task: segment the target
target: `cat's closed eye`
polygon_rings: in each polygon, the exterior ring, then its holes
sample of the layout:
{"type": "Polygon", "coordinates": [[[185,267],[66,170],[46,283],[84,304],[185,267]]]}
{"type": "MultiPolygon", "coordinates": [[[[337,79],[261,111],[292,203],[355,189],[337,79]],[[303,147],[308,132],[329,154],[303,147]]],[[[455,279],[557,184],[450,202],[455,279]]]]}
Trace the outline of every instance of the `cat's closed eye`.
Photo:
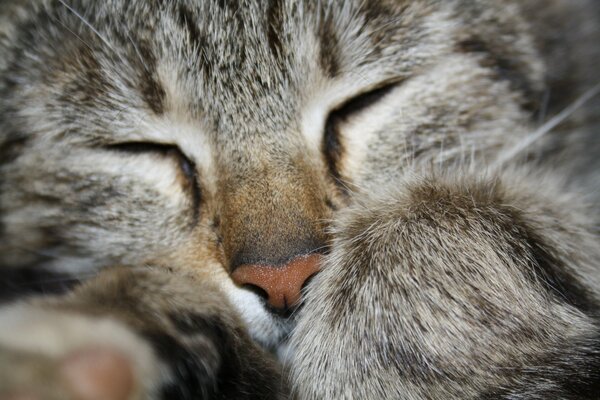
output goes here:
{"type": "Polygon", "coordinates": [[[195,205],[199,204],[200,198],[200,189],[199,185],[196,165],[177,145],[171,144],[151,142],[137,142],[133,141],[113,144],[106,146],[107,150],[133,154],[154,154],[164,158],[172,160],[177,166],[179,174],[182,178],[181,182],[185,189],[189,191],[195,205]]]}
{"type": "Polygon", "coordinates": [[[368,109],[387,96],[392,90],[398,86],[398,82],[392,82],[362,93],[352,98],[330,112],[325,123],[323,142],[323,152],[331,174],[337,180],[340,176],[340,168],[339,164],[344,152],[344,144],[340,128],[341,125],[352,117],[368,111],[368,109]]]}

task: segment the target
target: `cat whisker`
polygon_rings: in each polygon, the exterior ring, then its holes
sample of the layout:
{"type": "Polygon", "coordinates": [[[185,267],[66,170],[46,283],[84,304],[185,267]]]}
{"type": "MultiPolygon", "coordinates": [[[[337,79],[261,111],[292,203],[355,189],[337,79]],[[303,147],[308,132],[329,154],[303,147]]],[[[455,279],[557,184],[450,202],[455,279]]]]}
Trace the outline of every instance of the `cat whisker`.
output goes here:
{"type": "Polygon", "coordinates": [[[598,83],[573,102],[572,104],[556,115],[532,133],[519,142],[514,146],[501,153],[491,167],[492,171],[495,171],[503,167],[505,163],[515,158],[535,142],[558,126],[558,125],[566,120],[576,112],[580,108],[600,93],[600,83],[598,83]]]}
{"type": "Polygon", "coordinates": [[[354,190],[351,189],[349,185],[356,186],[354,183],[347,182],[347,181],[340,177],[334,177],[335,182],[341,186],[345,191],[349,192],[353,192],[354,190]]]}
{"type": "Polygon", "coordinates": [[[144,60],[142,55],[138,47],[130,35],[130,34],[127,30],[126,33],[128,39],[132,45],[136,53],[146,72],[150,72],[150,70],[148,66],[144,60]]]}
{"type": "Polygon", "coordinates": [[[318,251],[326,249],[330,246],[326,245],[324,245],[312,249],[307,252],[307,254],[310,254],[320,252],[318,251]]]}
{"type": "MultiPolygon", "coordinates": [[[[58,0],[60,4],[61,4],[74,15],[87,27],[120,59],[124,61],[121,55],[112,45],[105,36],[104,36],[89,22],[79,13],[65,2],[64,0],[58,0]]],[[[68,30],[71,32],[73,31],[68,30]]]]}
{"type": "Polygon", "coordinates": [[[93,51],[93,47],[79,36],[79,35],[69,28],[68,26],[58,19],[53,17],[49,14],[49,18],[61,25],[64,28],[79,40],[85,45],[88,49],[93,51]]]}

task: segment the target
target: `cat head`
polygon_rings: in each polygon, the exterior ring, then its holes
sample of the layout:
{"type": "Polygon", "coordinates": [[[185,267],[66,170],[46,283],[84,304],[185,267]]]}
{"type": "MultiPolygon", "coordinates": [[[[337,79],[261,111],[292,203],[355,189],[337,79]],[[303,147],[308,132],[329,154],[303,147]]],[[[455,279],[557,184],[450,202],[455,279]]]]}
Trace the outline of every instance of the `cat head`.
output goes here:
{"type": "Polygon", "coordinates": [[[329,244],[328,227],[336,212],[352,201],[353,193],[380,189],[411,168],[438,163],[462,163],[518,139],[528,125],[532,101],[540,90],[543,72],[515,6],[481,2],[381,1],[300,2],[292,1],[109,1],[64,1],[6,2],[0,35],[0,185],[0,264],[13,267],[33,266],[82,276],[110,264],[157,265],[218,282],[241,313],[255,338],[265,344],[274,346],[286,337],[293,323],[293,311],[309,278],[318,271],[329,244]]]}

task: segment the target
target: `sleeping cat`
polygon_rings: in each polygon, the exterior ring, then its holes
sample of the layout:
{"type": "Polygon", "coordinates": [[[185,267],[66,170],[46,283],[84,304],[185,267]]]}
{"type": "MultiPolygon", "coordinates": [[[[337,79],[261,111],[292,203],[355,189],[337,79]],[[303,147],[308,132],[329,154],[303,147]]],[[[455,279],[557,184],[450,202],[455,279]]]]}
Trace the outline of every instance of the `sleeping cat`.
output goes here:
{"type": "Polygon", "coordinates": [[[592,399],[600,394],[600,244],[597,237],[599,172],[600,4],[594,0],[420,0],[324,1],[133,0],[0,0],[0,297],[0,399],[10,399],[476,399],[592,399]]]}

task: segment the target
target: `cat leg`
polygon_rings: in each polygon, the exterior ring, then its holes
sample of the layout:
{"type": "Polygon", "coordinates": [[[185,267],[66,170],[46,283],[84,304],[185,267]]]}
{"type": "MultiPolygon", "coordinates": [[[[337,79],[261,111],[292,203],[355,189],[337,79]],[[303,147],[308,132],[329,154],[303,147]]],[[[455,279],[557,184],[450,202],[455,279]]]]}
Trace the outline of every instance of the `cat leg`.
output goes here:
{"type": "Polygon", "coordinates": [[[312,280],[292,343],[291,375],[296,394],[300,399],[462,399],[473,398],[500,399],[595,398],[600,392],[600,333],[598,322],[598,265],[600,247],[588,214],[577,208],[577,199],[562,192],[559,184],[513,172],[493,179],[438,176],[405,179],[396,190],[361,197],[337,218],[333,245],[322,272],[312,280]]]}
{"type": "Polygon", "coordinates": [[[198,282],[157,269],[139,268],[113,268],[103,272],[96,278],[59,297],[45,297],[13,304],[0,309],[0,400],[25,398],[38,399],[116,400],[143,399],[277,399],[281,394],[279,369],[274,361],[251,341],[242,324],[220,291],[208,283],[198,282]]]}

